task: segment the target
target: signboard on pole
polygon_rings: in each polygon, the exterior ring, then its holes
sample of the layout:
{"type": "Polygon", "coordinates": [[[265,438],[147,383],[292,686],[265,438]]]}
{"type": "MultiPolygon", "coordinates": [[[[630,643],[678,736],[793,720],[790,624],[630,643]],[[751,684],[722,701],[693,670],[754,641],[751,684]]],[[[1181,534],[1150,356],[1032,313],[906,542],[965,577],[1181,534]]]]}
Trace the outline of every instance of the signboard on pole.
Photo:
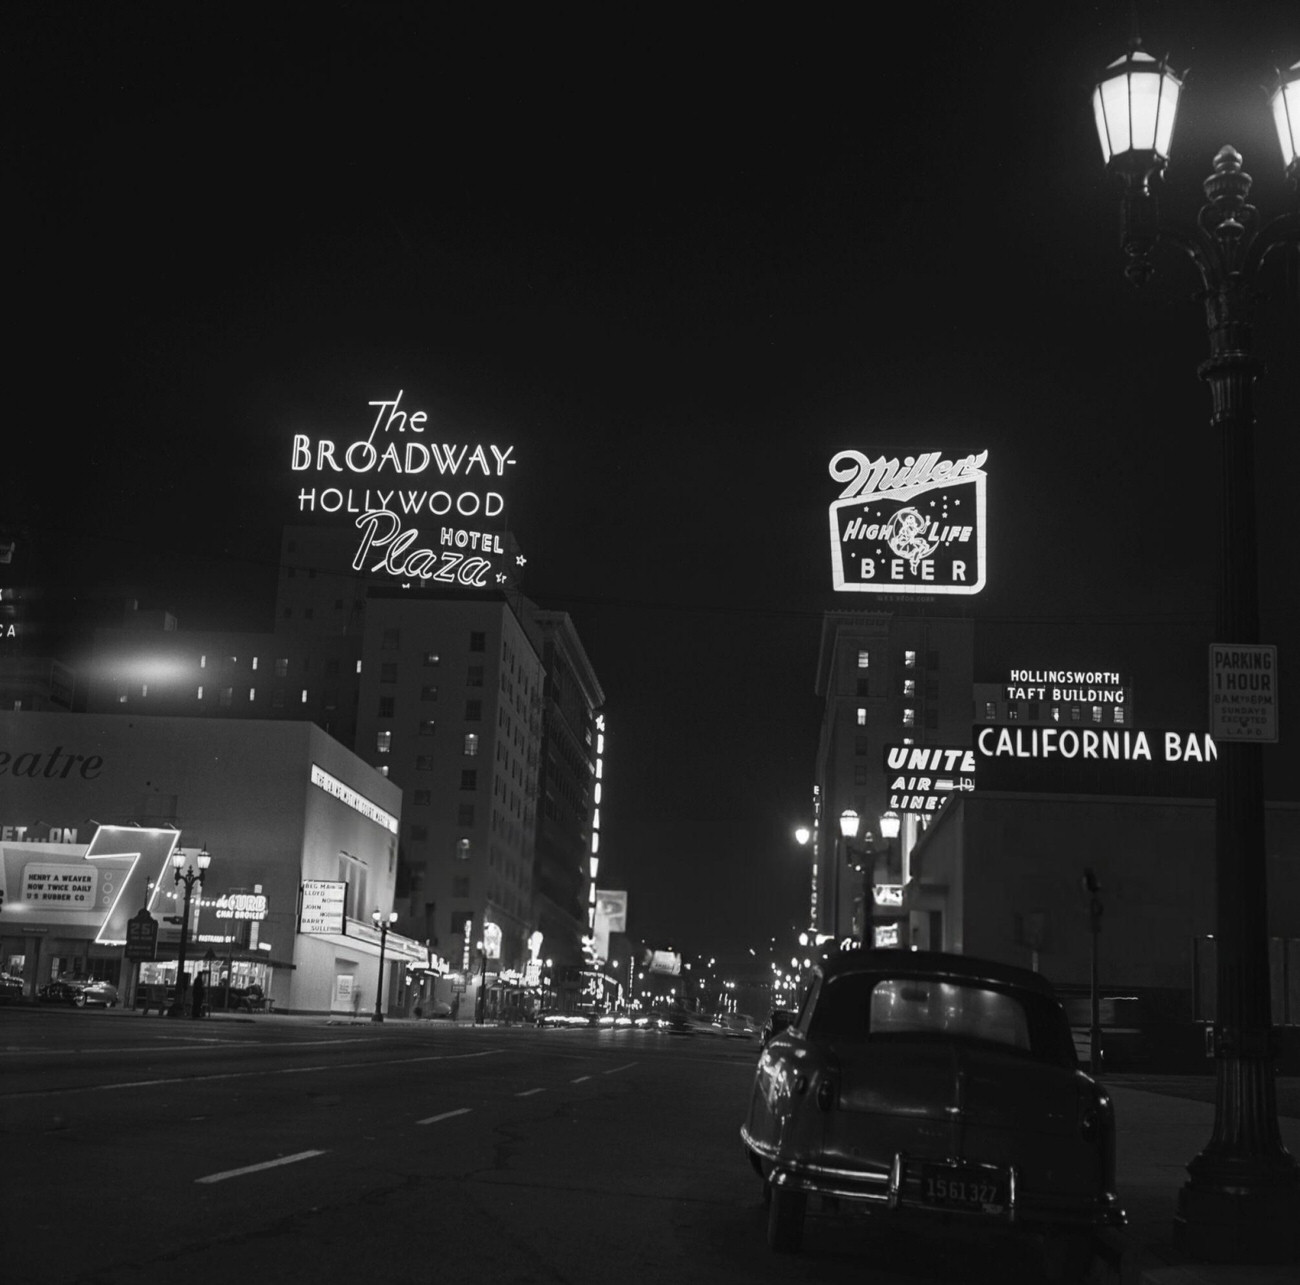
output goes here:
{"type": "Polygon", "coordinates": [[[1277,648],[1273,645],[1213,643],[1209,650],[1210,733],[1216,741],[1263,742],[1278,742],[1277,688],[1277,648]]]}
{"type": "Polygon", "coordinates": [[[142,909],[127,922],[127,937],[125,949],[125,958],[132,961],[150,961],[156,958],[158,931],[158,924],[147,909],[142,909]]]}

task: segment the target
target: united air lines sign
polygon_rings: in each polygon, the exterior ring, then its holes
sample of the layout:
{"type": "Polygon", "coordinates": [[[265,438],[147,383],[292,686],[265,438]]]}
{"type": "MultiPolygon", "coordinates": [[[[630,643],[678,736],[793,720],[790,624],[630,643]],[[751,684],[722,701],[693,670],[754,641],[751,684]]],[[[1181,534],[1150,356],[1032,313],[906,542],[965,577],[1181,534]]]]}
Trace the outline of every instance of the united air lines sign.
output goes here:
{"type": "Polygon", "coordinates": [[[838,452],[829,463],[830,476],[844,487],[829,509],[833,586],[836,591],[905,595],[976,594],[985,586],[986,494],[985,452],[947,460],[939,450],[902,458],[871,457],[853,449],[838,452]]]}

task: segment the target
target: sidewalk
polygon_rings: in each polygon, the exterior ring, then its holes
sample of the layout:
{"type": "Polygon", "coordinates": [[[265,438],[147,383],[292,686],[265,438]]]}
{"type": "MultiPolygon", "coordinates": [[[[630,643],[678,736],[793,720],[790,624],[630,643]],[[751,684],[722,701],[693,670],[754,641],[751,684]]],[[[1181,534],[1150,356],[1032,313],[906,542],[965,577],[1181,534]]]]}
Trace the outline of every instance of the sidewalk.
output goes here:
{"type": "MultiPolygon", "coordinates": [[[[1213,1131],[1214,1107],[1211,1103],[1143,1090],[1133,1085],[1105,1084],[1114,1102],[1117,1122],[1117,1183],[1119,1198],[1128,1215],[1128,1226],[1107,1239],[1113,1254],[1096,1280],[1125,1285],[1292,1285],[1300,1278],[1297,1264],[1273,1266],[1224,1266],[1190,1262],[1173,1246],[1173,1223],[1179,1190],[1187,1180],[1186,1165],[1207,1143],[1213,1131]]],[[[1283,1144],[1300,1158],[1300,1119],[1280,1117],[1283,1144]]]]}

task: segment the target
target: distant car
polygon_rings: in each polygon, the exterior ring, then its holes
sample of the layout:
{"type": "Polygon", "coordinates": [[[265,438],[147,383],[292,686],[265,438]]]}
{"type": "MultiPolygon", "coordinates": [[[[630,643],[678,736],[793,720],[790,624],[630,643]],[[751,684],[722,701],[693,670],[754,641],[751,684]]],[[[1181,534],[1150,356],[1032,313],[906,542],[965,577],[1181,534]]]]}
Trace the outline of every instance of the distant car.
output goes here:
{"type": "Polygon", "coordinates": [[[42,1002],[65,1003],[79,1007],[92,1006],[115,1007],[118,1001],[118,990],[113,984],[97,979],[71,977],[54,979],[39,989],[38,997],[42,1002]]]}
{"type": "Polygon", "coordinates": [[[711,1019],[715,1034],[719,1034],[726,1038],[755,1039],[759,1036],[759,1028],[752,1018],[743,1014],[720,1014],[711,1019]]]}
{"type": "Polygon", "coordinates": [[[1089,1269],[1096,1230],[1125,1222],[1115,1194],[1114,1118],[1111,1102],[1101,1086],[1079,1068],[1065,1011],[1046,979],[1029,970],[942,953],[862,950],[834,954],[814,968],[801,1010],[784,1030],[772,1036],[761,1053],[741,1137],[768,1200],[768,1241],[775,1250],[791,1252],[800,1248],[809,1193],[920,1229],[940,1231],[955,1219],[968,1230],[1037,1236],[1050,1276],[1079,1280],[1089,1269]]]}
{"type": "Polygon", "coordinates": [[[0,1000],[8,1000],[22,998],[25,992],[25,984],[22,978],[6,972],[0,972],[0,1000]]]}

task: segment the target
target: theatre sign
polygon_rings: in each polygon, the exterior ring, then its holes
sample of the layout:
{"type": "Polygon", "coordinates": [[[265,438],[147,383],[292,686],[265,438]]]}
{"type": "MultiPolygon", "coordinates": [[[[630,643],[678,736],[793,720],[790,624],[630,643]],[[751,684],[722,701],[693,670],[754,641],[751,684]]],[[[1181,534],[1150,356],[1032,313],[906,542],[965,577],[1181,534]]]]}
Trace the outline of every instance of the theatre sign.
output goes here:
{"type": "Polygon", "coordinates": [[[938,451],[889,459],[884,454],[874,459],[856,450],[842,450],[831,459],[830,476],[844,487],[829,509],[833,588],[837,591],[911,595],[976,594],[985,587],[986,497],[986,451],[952,460],[938,451]]]}
{"type": "Polygon", "coordinates": [[[402,582],[489,589],[513,582],[524,559],[510,551],[505,533],[505,486],[515,463],[513,446],[486,442],[435,441],[427,412],[403,405],[404,390],[394,396],[370,402],[369,426],[351,438],[301,433],[293,435],[289,467],[300,480],[296,506],[300,515],[323,514],[356,527],[358,541],[351,569],[366,575],[391,576],[402,582]]]}

